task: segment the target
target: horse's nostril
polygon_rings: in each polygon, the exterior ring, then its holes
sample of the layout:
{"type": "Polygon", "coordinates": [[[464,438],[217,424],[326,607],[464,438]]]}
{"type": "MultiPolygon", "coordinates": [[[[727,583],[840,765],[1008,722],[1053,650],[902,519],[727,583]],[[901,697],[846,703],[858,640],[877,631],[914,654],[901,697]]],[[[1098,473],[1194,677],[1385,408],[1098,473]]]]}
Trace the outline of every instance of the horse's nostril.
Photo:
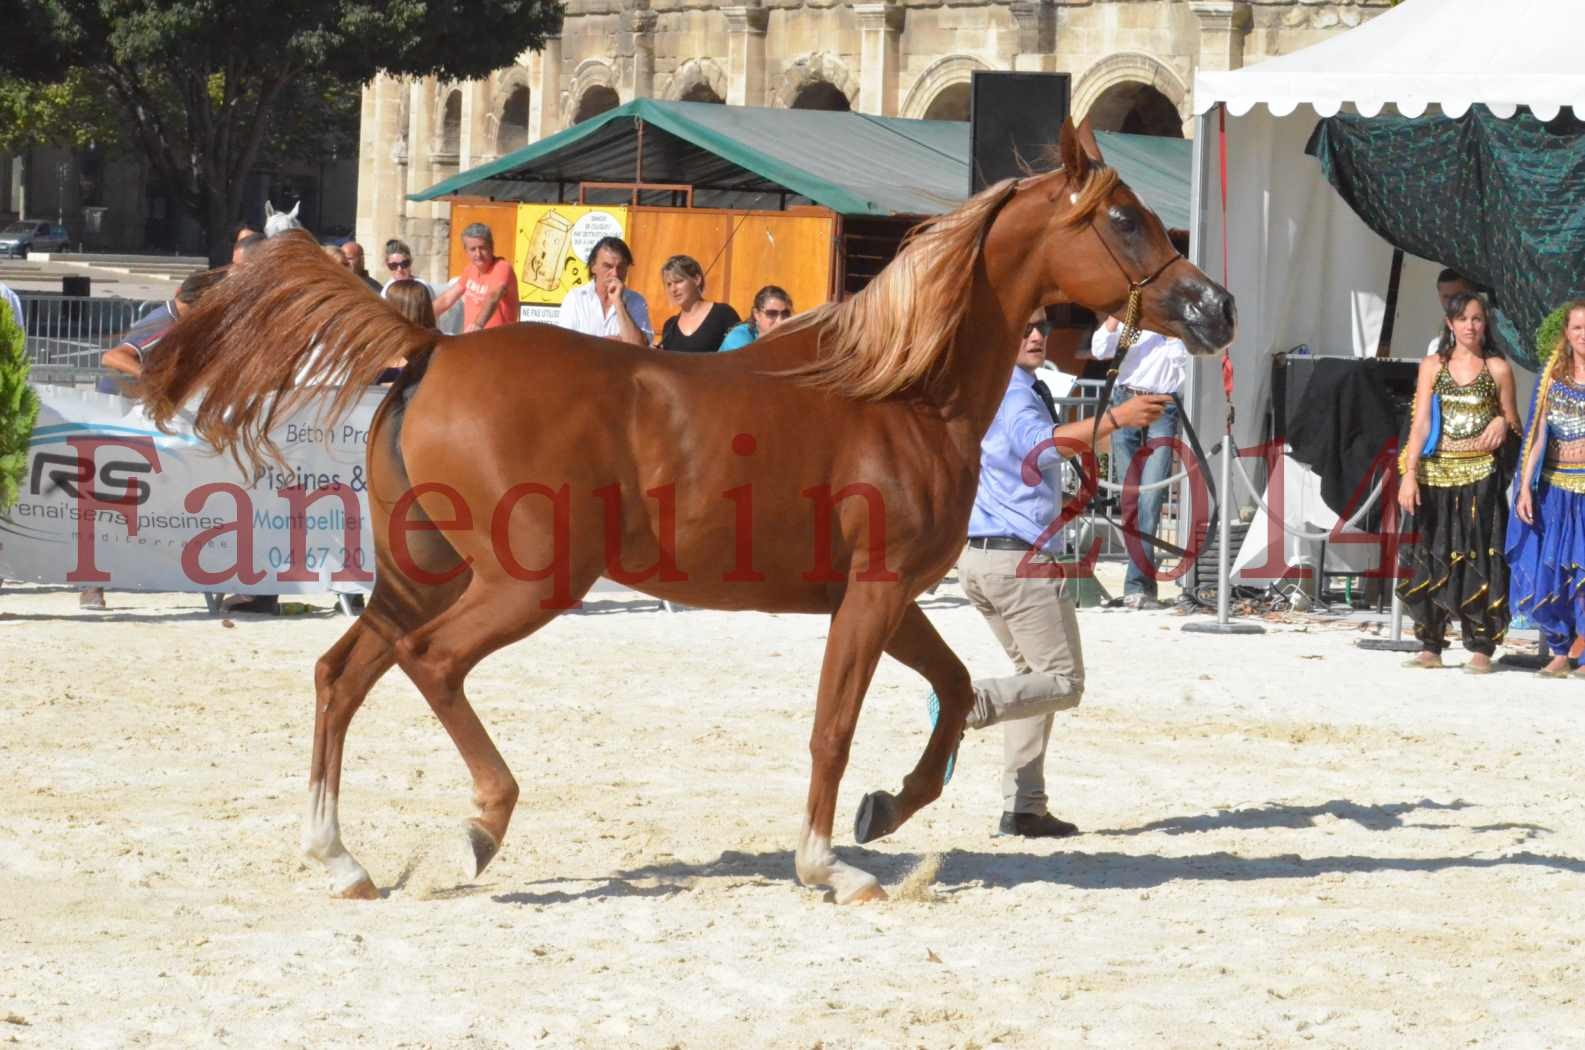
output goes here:
{"type": "Polygon", "coordinates": [[[1223,292],[1221,306],[1221,315],[1227,324],[1232,325],[1236,322],[1236,309],[1234,296],[1223,292]]]}

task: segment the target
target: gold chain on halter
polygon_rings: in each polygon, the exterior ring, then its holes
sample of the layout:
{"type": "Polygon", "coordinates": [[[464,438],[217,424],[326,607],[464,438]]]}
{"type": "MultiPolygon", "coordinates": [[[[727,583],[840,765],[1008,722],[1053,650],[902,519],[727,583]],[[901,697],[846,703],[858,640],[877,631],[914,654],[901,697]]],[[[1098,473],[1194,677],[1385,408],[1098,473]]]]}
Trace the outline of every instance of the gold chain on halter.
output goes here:
{"type": "Polygon", "coordinates": [[[1126,354],[1132,347],[1140,335],[1139,322],[1142,311],[1142,285],[1131,285],[1118,340],[1118,354],[1126,354]]]}

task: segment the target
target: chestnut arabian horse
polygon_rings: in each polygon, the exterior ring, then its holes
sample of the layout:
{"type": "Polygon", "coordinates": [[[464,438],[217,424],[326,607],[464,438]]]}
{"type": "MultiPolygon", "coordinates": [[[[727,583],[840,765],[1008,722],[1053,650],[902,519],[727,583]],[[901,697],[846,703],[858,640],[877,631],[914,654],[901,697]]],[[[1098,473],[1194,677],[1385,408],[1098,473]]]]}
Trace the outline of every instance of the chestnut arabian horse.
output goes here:
{"type": "Polygon", "coordinates": [[[889,834],[937,796],[972,702],[971,676],[913,602],[952,567],[964,543],[979,472],[980,445],[1009,383],[1022,327],[1034,308],[1065,297],[1102,314],[1132,312],[1142,327],[1179,336],[1194,353],[1213,353],[1233,340],[1233,298],[1174,250],[1161,223],[1103,162],[1092,134],[1069,123],[1062,129],[1059,170],[997,184],[915,231],[895,260],[856,297],[803,314],[740,352],[710,355],[667,354],[530,323],[450,338],[409,323],[304,238],[275,238],[175,324],[144,378],[143,395],[160,424],[189,409],[199,435],[255,467],[275,452],[267,430],[288,413],[323,398],[327,418],[347,410],[389,359],[402,354],[409,363],[376,413],[369,436],[367,477],[378,577],[364,613],[320,660],[304,851],[327,866],[338,895],[376,897],[374,882],[341,841],[337,803],[346,730],[373,683],[395,663],[410,677],[456,745],[472,777],[477,815],[466,822],[471,879],[497,854],[519,796],[518,784],[463,692],[468,673],[488,654],[532,633],[578,602],[602,574],[658,598],[705,608],[830,615],[810,746],[813,769],[793,866],[802,884],[829,887],[839,903],[886,897],[875,877],[839,859],[831,843],[837,796],[865,692],[883,652],[921,674],[940,698],[941,717],[898,794],[876,791],[861,801],[860,842],[889,834]]]}

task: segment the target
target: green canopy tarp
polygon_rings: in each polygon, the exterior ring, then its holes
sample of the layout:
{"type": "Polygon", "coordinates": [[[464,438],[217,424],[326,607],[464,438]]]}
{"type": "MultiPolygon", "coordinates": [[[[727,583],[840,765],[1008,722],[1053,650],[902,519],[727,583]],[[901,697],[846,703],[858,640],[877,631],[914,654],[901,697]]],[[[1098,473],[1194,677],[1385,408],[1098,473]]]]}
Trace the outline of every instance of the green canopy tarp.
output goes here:
{"type": "Polygon", "coordinates": [[[1543,123],[1527,111],[1499,120],[1485,106],[1474,106],[1460,118],[1339,115],[1320,121],[1307,147],[1334,187],[1368,226],[1397,248],[1450,266],[1492,293],[1493,333],[1507,354],[1528,368],[1536,368],[1534,333],[1549,312],[1585,287],[1585,122],[1568,115],[1543,123]]]}
{"type": "MultiPolygon", "coordinates": [[[[950,210],[967,197],[969,177],[969,124],[880,117],[858,113],[747,107],[639,99],[601,114],[487,164],[475,167],[411,197],[418,202],[459,195],[527,202],[570,200],[580,182],[630,182],[639,171],[639,125],[642,121],[643,182],[691,185],[695,206],[773,208],[812,202],[847,216],[923,216],[950,210]]],[[[1182,140],[1102,133],[1096,135],[1108,162],[1170,228],[1188,228],[1191,144],[1182,140]]]]}

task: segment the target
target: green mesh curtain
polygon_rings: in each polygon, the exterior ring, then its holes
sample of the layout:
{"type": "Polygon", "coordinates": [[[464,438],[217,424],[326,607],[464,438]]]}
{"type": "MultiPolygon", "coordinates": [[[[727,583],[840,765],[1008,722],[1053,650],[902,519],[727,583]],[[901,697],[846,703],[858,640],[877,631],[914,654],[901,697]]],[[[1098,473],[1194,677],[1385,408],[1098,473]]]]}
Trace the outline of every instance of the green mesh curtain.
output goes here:
{"type": "Polygon", "coordinates": [[[1491,293],[1495,337],[1508,357],[1529,368],[1535,368],[1534,333],[1547,313],[1585,288],[1585,123],[1567,115],[1543,124],[1523,108],[1511,119],[1498,119],[1483,106],[1475,106],[1459,119],[1340,116],[1321,119],[1307,146],[1334,187],[1368,226],[1396,247],[1457,270],[1491,293]]]}

